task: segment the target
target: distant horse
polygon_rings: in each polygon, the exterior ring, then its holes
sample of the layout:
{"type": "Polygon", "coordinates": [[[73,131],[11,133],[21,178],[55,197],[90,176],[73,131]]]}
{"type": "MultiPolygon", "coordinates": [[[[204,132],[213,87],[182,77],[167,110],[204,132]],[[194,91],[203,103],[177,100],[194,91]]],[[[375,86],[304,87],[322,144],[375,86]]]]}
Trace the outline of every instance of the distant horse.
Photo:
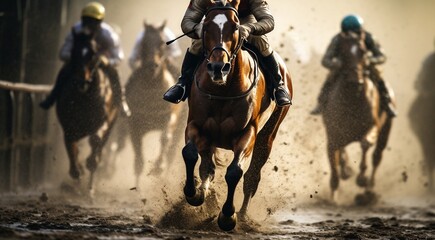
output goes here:
{"type": "Polygon", "coordinates": [[[64,87],[57,101],[56,109],[58,118],[63,129],[65,144],[70,163],[69,175],[74,179],[79,179],[83,173],[83,169],[78,160],[79,149],[78,146],[78,141],[83,138],[89,136],[89,141],[91,149],[91,153],[87,159],[86,166],[91,173],[89,184],[89,188],[93,193],[93,179],[97,166],[100,161],[102,149],[109,136],[113,125],[117,117],[118,109],[114,104],[110,81],[100,67],[100,63],[96,54],[96,47],[95,42],[92,36],[81,33],[76,33],[73,29],[72,32],[74,40],[71,55],[71,60],[65,71],[68,71],[66,79],[60,79],[65,82],[64,87]]]}
{"type": "MultiPolygon", "coordinates": [[[[342,68],[338,70],[336,82],[329,95],[323,116],[324,124],[326,128],[327,138],[327,151],[331,167],[331,175],[330,180],[331,194],[332,200],[339,185],[339,174],[338,165],[340,165],[341,178],[346,179],[350,176],[350,169],[347,165],[348,158],[345,149],[347,145],[355,141],[360,142],[362,150],[362,159],[360,165],[360,172],[357,178],[357,184],[361,187],[365,187],[368,192],[375,185],[375,173],[382,159],[382,153],[386,146],[392,124],[392,118],[388,116],[380,107],[380,98],[379,93],[372,81],[366,77],[364,73],[365,65],[365,55],[367,51],[364,44],[364,33],[361,37],[353,33],[342,33],[339,38],[339,57],[343,63],[342,68]],[[366,161],[367,152],[371,146],[376,143],[376,147],[373,153],[373,167],[370,180],[366,179],[365,172],[367,168],[366,161]]],[[[390,89],[391,96],[394,96],[390,89]]]]}
{"type": "Polygon", "coordinates": [[[435,111],[434,107],[435,97],[435,54],[432,54],[425,62],[417,80],[416,87],[418,91],[418,95],[411,106],[408,114],[410,121],[411,128],[417,137],[421,145],[423,154],[425,170],[427,171],[428,177],[428,187],[431,192],[435,192],[435,181],[434,177],[435,165],[435,149],[434,145],[435,141],[435,128],[434,124],[435,120],[435,111]]]}
{"type": "Polygon", "coordinates": [[[178,122],[181,112],[181,105],[168,105],[164,101],[160,101],[162,93],[167,89],[174,84],[175,80],[168,70],[165,60],[164,49],[166,46],[163,36],[163,32],[166,22],[157,27],[150,24],[144,23],[144,27],[145,35],[141,44],[140,52],[141,60],[141,66],[132,73],[126,85],[126,99],[131,109],[132,115],[128,120],[129,130],[135,154],[135,164],[136,186],[138,186],[139,179],[144,167],[144,161],[142,147],[142,140],[145,134],[153,130],[159,130],[162,132],[160,140],[161,144],[160,153],[155,166],[152,172],[159,173],[162,169],[163,164],[170,165],[168,156],[173,156],[174,149],[171,144],[176,144],[174,134],[182,136],[182,128],[178,127],[178,122]]]}
{"type": "MultiPolygon", "coordinates": [[[[215,165],[213,158],[218,148],[233,150],[234,158],[228,167],[225,177],[228,187],[227,198],[218,217],[218,224],[221,229],[228,231],[234,228],[237,221],[234,203],[234,196],[236,187],[244,173],[243,165],[251,162],[244,176],[244,201],[239,213],[240,218],[245,219],[251,198],[255,195],[261,176],[261,170],[268,159],[279,127],[289,109],[289,106],[280,108],[271,100],[266,85],[265,75],[259,69],[257,60],[247,51],[241,50],[243,43],[238,30],[240,25],[237,9],[240,1],[233,1],[225,6],[216,4],[208,10],[204,20],[202,41],[204,48],[205,60],[198,68],[188,101],[189,108],[188,121],[185,133],[186,144],[182,151],[186,167],[186,179],[184,191],[187,202],[194,206],[202,205],[215,174],[215,165]],[[199,169],[201,183],[198,187],[195,182],[195,168],[198,158],[198,152],[201,158],[199,169]]],[[[285,84],[292,94],[292,82],[281,58],[280,68],[285,84]]]]}

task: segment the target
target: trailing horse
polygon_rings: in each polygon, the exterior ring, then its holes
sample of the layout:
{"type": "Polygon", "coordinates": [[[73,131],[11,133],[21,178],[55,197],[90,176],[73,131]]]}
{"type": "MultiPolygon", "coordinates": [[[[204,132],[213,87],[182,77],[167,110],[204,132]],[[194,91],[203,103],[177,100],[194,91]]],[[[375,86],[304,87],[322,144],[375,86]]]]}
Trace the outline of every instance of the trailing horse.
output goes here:
{"type": "MultiPolygon", "coordinates": [[[[366,67],[365,62],[365,57],[366,51],[364,43],[364,35],[360,36],[351,32],[341,34],[339,40],[339,56],[344,65],[335,73],[336,83],[329,94],[323,117],[324,124],[326,128],[327,138],[327,151],[331,169],[330,185],[331,189],[331,198],[334,199],[334,194],[339,185],[339,174],[338,165],[340,165],[340,175],[342,179],[346,179],[350,177],[350,167],[347,165],[348,159],[345,147],[349,144],[356,141],[360,143],[362,150],[362,157],[360,165],[360,172],[357,178],[357,184],[361,187],[366,187],[366,193],[370,193],[375,183],[375,173],[381,161],[383,151],[386,147],[392,123],[392,119],[380,108],[379,93],[372,81],[365,76],[364,71],[366,67]],[[366,157],[368,149],[375,144],[376,145],[373,155],[373,166],[370,180],[364,175],[367,168],[366,161],[366,157]]],[[[360,196],[356,199],[363,201],[360,196]]],[[[391,90],[391,96],[394,96],[391,90]]]]}
{"type": "MultiPolygon", "coordinates": [[[[186,144],[182,151],[186,167],[186,180],[184,190],[185,198],[191,205],[198,206],[203,203],[215,173],[215,163],[212,159],[218,148],[234,151],[234,156],[227,169],[225,179],[228,187],[227,198],[218,217],[218,224],[221,229],[228,231],[234,228],[237,220],[234,203],[234,197],[236,186],[244,174],[244,200],[238,216],[242,219],[246,218],[249,202],[256,193],[261,177],[261,169],[268,160],[276,134],[281,123],[289,110],[289,106],[279,107],[271,99],[266,86],[266,79],[259,67],[256,59],[248,50],[242,49],[243,42],[240,37],[239,30],[239,21],[237,9],[240,1],[233,1],[225,6],[217,5],[209,9],[204,19],[202,40],[205,60],[197,69],[188,102],[189,108],[188,120],[185,135],[186,144]],[[199,169],[200,182],[197,186],[195,179],[195,166],[198,160],[198,153],[201,158],[199,169]],[[249,168],[244,171],[246,164],[249,168]]],[[[280,58],[280,69],[286,87],[292,92],[292,82],[283,62],[280,58]]]]}
{"type": "Polygon", "coordinates": [[[159,156],[152,171],[154,173],[159,173],[166,167],[170,166],[175,147],[171,146],[178,143],[176,142],[182,134],[182,129],[179,125],[179,120],[182,113],[182,107],[177,105],[169,105],[162,101],[156,101],[156,99],[160,99],[162,92],[174,83],[174,79],[167,67],[164,52],[165,42],[163,36],[163,31],[165,27],[165,23],[157,27],[150,24],[144,23],[144,27],[145,35],[142,41],[139,54],[141,57],[141,65],[133,71],[126,85],[126,99],[130,107],[132,114],[128,121],[130,135],[135,155],[135,164],[136,186],[138,186],[140,176],[144,168],[144,158],[142,148],[142,141],[145,134],[153,130],[158,130],[162,132],[160,140],[161,146],[159,156]]]}
{"type": "Polygon", "coordinates": [[[65,144],[70,163],[69,175],[74,179],[79,179],[83,174],[83,169],[78,160],[79,149],[78,146],[78,141],[83,138],[89,136],[89,143],[91,148],[91,152],[86,161],[86,167],[91,173],[89,184],[89,188],[93,193],[93,178],[99,162],[101,161],[101,151],[108,138],[118,114],[118,107],[114,104],[113,99],[112,89],[108,78],[100,67],[100,62],[96,52],[95,42],[92,36],[81,33],[76,33],[72,30],[74,40],[71,55],[71,60],[65,67],[63,76],[65,77],[62,91],[57,101],[56,108],[58,119],[63,129],[65,144]]]}

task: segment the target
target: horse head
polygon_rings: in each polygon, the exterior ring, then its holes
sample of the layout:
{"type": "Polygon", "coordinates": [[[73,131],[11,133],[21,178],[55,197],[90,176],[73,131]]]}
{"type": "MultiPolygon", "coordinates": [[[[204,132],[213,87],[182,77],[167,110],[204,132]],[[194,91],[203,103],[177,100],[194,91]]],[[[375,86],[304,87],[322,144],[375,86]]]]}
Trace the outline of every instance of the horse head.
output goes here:
{"type": "MultiPolygon", "coordinates": [[[[365,65],[365,58],[367,51],[364,41],[365,41],[365,36],[364,32],[358,34],[350,31],[348,32],[344,32],[340,33],[339,38],[338,51],[338,55],[341,60],[343,64],[342,68],[340,70],[343,74],[356,73],[358,76],[358,82],[362,82],[363,76],[363,72],[365,65]]],[[[347,79],[353,79],[352,77],[347,79]]]]}
{"type": "Polygon", "coordinates": [[[71,58],[72,76],[73,84],[77,86],[79,90],[83,92],[87,91],[91,83],[94,76],[95,71],[98,66],[96,59],[96,54],[97,50],[96,43],[94,39],[94,35],[83,32],[76,32],[73,28],[72,32],[73,38],[73,46],[71,52],[71,58]]]}
{"type": "Polygon", "coordinates": [[[229,3],[225,1],[215,1],[213,5],[207,11],[203,24],[202,33],[203,49],[206,61],[207,61],[207,70],[210,77],[214,82],[220,85],[224,85],[231,70],[236,56],[240,49],[243,43],[239,33],[239,29],[240,23],[237,9],[240,1],[233,1],[229,3]]]}
{"type": "Polygon", "coordinates": [[[160,26],[156,26],[148,23],[144,20],[144,37],[141,43],[140,53],[142,65],[147,66],[152,66],[156,67],[160,65],[163,61],[164,51],[165,47],[164,30],[166,26],[166,20],[160,26]]]}

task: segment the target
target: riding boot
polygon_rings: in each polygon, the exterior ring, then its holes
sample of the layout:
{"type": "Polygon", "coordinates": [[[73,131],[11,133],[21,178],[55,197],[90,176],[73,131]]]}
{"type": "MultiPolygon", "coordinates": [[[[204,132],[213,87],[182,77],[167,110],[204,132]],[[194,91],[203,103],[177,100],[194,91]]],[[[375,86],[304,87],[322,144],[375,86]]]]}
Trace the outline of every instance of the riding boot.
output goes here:
{"type": "Polygon", "coordinates": [[[312,115],[318,115],[322,113],[326,105],[328,97],[329,92],[330,92],[332,87],[334,84],[334,78],[332,73],[330,73],[327,78],[322,87],[320,93],[318,97],[318,101],[316,106],[311,112],[312,115]]]}
{"type": "Polygon", "coordinates": [[[183,61],[181,71],[181,75],[178,79],[177,83],[166,91],[163,96],[163,99],[169,102],[177,104],[178,103],[185,100],[189,95],[190,87],[193,80],[193,76],[196,68],[202,58],[202,57],[191,53],[187,49],[185,57],[183,61]]]}
{"type": "Polygon", "coordinates": [[[396,117],[397,116],[397,112],[392,103],[391,98],[389,94],[389,92],[385,84],[385,82],[381,79],[380,78],[377,82],[378,89],[380,94],[380,97],[381,107],[387,112],[388,116],[392,117],[396,117]]]}
{"type": "Polygon", "coordinates": [[[65,79],[68,66],[64,65],[59,72],[54,86],[50,93],[49,94],[44,100],[39,103],[39,106],[44,109],[47,110],[52,106],[58,98],[65,84],[65,79]]]}
{"type": "Polygon", "coordinates": [[[265,69],[269,74],[267,75],[273,76],[273,81],[271,81],[271,83],[274,89],[273,94],[273,96],[275,100],[277,105],[281,107],[283,106],[290,105],[292,104],[291,99],[283,80],[280,71],[279,65],[275,58],[274,54],[273,53],[268,56],[264,57],[263,56],[263,61],[265,64],[265,69]]]}
{"type": "Polygon", "coordinates": [[[112,87],[112,89],[114,100],[115,105],[119,107],[121,110],[121,114],[126,117],[130,117],[131,115],[131,111],[125,99],[125,97],[123,89],[120,83],[120,78],[118,73],[114,67],[109,65],[108,66],[104,66],[103,69],[106,73],[108,77],[112,87]]]}

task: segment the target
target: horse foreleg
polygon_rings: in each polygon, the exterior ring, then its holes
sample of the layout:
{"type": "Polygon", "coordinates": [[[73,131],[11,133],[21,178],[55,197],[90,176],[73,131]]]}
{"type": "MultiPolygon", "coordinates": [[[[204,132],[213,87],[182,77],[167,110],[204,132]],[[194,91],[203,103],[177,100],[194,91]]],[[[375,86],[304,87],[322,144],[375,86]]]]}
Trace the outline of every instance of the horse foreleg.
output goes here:
{"type": "Polygon", "coordinates": [[[392,124],[392,122],[391,118],[387,119],[383,126],[382,126],[376,146],[376,147],[373,153],[372,160],[373,167],[370,182],[368,186],[369,188],[373,188],[375,184],[375,174],[378,167],[381,161],[382,157],[383,150],[386,148],[392,124]]]}
{"type": "Polygon", "coordinates": [[[201,188],[197,189],[195,180],[194,173],[195,166],[198,160],[198,151],[196,145],[192,141],[188,141],[186,145],[182,151],[182,155],[185,163],[186,171],[186,180],[184,189],[184,194],[188,203],[193,206],[201,206],[204,201],[204,193],[201,188]]]}
{"type": "Polygon", "coordinates": [[[338,165],[340,157],[340,151],[328,142],[328,158],[330,163],[331,171],[330,183],[331,193],[331,200],[334,201],[335,195],[335,191],[338,189],[339,183],[338,169],[338,165]]]}
{"type": "Polygon", "coordinates": [[[70,163],[69,175],[75,180],[79,180],[81,175],[83,171],[81,166],[78,162],[78,157],[79,151],[77,141],[72,140],[66,137],[65,136],[64,141],[67,153],[70,163]]]}
{"type": "Polygon", "coordinates": [[[90,145],[92,150],[90,155],[87,159],[86,164],[87,169],[91,172],[88,188],[91,192],[93,190],[94,174],[97,168],[101,156],[100,154],[102,150],[102,140],[98,135],[94,134],[89,137],[89,143],[90,145]]]}
{"type": "Polygon", "coordinates": [[[161,146],[159,156],[156,161],[154,165],[154,167],[151,171],[152,174],[159,175],[163,170],[164,165],[163,164],[167,162],[167,152],[169,151],[170,143],[172,139],[172,134],[167,130],[163,130],[165,131],[162,131],[160,140],[161,146]]]}
{"type": "Polygon", "coordinates": [[[365,177],[365,172],[367,168],[366,160],[367,152],[371,145],[370,143],[366,141],[362,141],[361,144],[362,152],[362,156],[360,164],[360,171],[357,177],[356,182],[358,186],[362,187],[366,187],[368,184],[368,180],[366,176],[365,177]]]}
{"type": "Polygon", "coordinates": [[[105,122],[100,128],[97,132],[97,133],[90,136],[89,141],[92,151],[90,155],[87,159],[87,167],[90,172],[91,172],[89,184],[89,188],[92,195],[93,191],[94,175],[99,163],[101,160],[101,156],[103,148],[109,137],[114,124],[114,122],[112,118],[110,122],[105,122]]]}
{"type": "Polygon", "coordinates": [[[252,127],[246,130],[246,132],[240,139],[234,147],[234,158],[230,165],[228,166],[225,178],[228,187],[227,198],[223,206],[218,218],[218,224],[221,229],[225,231],[229,231],[235,228],[237,220],[235,212],[234,199],[235,191],[238,183],[243,175],[242,162],[240,161],[246,159],[246,157],[251,155],[254,147],[256,136],[256,130],[252,127]]]}
{"type": "Polygon", "coordinates": [[[340,149],[340,167],[341,177],[343,180],[347,180],[349,178],[353,175],[353,171],[351,167],[348,164],[349,158],[347,153],[344,147],[340,149]]]}
{"type": "Polygon", "coordinates": [[[205,198],[208,192],[211,181],[214,179],[215,171],[215,165],[213,162],[213,151],[209,149],[204,151],[203,150],[200,154],[201,158],[201,163],[199,168],[199,172],[201,180],[201,187],[200,187],[204,193],[204,198],[205,198]]]}
{"type": "Polygon", "coordinates": [[[144,162],[142,148],[142,140],[143,136],[142,132],[136,131],[137,132],[131,131],[130,134],[135,157],[134,167],[136,179],[135,182],[135,188],[139,187],[139,180],[144,168],[144,162]]]}

